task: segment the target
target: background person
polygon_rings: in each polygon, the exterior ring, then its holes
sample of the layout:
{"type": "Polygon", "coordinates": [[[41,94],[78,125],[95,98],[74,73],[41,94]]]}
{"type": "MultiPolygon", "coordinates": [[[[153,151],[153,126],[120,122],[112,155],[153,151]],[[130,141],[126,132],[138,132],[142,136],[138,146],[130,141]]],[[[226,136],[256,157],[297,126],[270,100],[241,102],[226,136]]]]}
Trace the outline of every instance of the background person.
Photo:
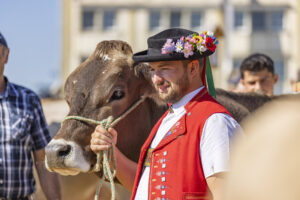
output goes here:
{"type": "Polygon", "coordinates": [[[27,200],[32,198],[32,195],[35,191],[35,182],[33,174],[33,163],[35,164],[43,192],[49,200],[60,200],[60,188],[58,178],[56,174],[48,172],[44,166],[44,148],[51,139],[43,113],[39,98],[34,92],[24,87],[11,83],[4,75],[4,67],[8,60],[9,50],[7,43],[2,34],[0,32],[0,199],[19,200],[27,200]]]}
{"type": "Polygon", "coordinates": [[[244,59],[240,67],[240,71],[241,79],[240,81],[243,87],[242,86],[243,89],[238,91],[243,92],[257,92],[262,93],[268,95],[273,95],[274,91],[274,87],[278,80],[278,75],[274,73],[274,63],[272,59],[268,56],[264,54],[256,53],[257,54],[253,54],[248,57],[244,59]]]}

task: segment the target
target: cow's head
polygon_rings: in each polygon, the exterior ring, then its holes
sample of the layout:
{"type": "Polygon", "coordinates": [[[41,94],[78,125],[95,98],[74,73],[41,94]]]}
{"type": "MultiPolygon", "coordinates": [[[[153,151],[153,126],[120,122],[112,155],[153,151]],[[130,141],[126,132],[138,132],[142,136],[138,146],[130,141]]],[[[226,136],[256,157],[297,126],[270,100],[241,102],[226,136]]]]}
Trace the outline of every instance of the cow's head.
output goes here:
{"type": "MultiPolygon", "coordinates": [[[[96,120],[103,120],[109,116],[118,117],[151,88],[145,78],[134,73],[131,47],[127,43],[120,41],[103,41],[97,45],[97,47],[93,54],[74,71],[68,78],[65,84],[65,99],[69,106],[70,110],[68,115],[78,116],[90,118],[96,120]]],[[[72,119],[63,122],[61,128],[57,134],[51,141],[46,148],[46,157],[45,162],[48,170],[57,172],[64,175],[75,175],[81,172],[88,172],[92,170],[96,161],[96,156],[90,149],[90,143],[91,133],[94,131],[95,125],[72,119]]],[[[133,141],[142,144],[146,136],[138,138],[137,135],[125,135],[131,132],[142,131],[145,127],[139,124],[132,124],[135,116],[133,112],[127,121],[118,124],[116,128],[119,132],[118,139],[118,144],[120,149],[127,149],[127,155],[136,154],[136,149],[130,149],[133,141]]]]}

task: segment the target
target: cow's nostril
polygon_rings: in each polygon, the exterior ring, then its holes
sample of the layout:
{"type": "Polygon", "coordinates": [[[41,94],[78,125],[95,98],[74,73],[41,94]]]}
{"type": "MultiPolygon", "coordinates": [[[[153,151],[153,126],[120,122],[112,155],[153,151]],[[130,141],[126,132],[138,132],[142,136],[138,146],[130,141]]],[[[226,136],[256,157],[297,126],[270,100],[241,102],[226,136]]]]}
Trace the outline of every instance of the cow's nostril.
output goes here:
{"type": "Polygon", "coordinates": [[[64,146],[60,149],[59,149],[58,153],[58,157],[64,157],[68,155],[71,151],[71,146],[70,145],[66,145],[64,146]]]}

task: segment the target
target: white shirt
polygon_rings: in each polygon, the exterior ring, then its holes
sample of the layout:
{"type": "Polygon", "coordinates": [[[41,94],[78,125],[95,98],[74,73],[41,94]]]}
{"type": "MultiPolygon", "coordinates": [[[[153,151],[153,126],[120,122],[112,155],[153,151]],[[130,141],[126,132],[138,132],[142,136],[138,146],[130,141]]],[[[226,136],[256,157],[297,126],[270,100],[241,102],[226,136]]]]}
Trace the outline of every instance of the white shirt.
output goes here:
{"type": "MultiPolygon", "coordinates": [[[[200,156],[205,177],[206,178],[216,173],[228,171],[228,164],[230,152],[229,153],[230,146],[230,142],[235,132],[235,130],[240,129],[240,125],[230,116],[226,114],[221,113],[217,113],[212,115],[207,119],[203,128],[203,132],[201,137],[200,146],[200,156]]],[[[160,142],[167,132],[186,112],[184,106],[197,94],[205,87],[202,87],[190,93],[185,96],[178,102],[172,105],[173,113],[169,112],[163,120],[150,146],[151,148],[155,148],[160,142]]],[[[135,198],[135,200],[148,200],[148,187],[150,171],[150,167],[145,167],[140,179],[135,198]]]]}

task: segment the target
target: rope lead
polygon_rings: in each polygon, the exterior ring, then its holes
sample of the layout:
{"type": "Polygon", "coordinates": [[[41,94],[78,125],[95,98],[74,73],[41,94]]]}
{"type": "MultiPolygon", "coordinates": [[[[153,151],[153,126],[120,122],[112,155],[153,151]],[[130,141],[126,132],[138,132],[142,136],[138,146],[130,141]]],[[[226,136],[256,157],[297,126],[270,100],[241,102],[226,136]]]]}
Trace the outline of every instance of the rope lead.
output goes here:
{"type": "MultiPolygon", "coordinates": [[[[109,180],[110,181],[111,189],[111,200],[115,200],[115,187],[114,182],[113,180],[116,174],[116,167],[117,169],[115,157],[114,148],[112,145],[111,148],[107,150],[103,151],[97,153],[97,160],[95,168],[95,171],[100,171],[101,153],[103,158],[102,162],[103,170],[103,175],[100,182],[97,187],[96,193],[94,199],[97,200],[98,200],[100,190],[105,178],[109,180]],[[110,158],[114,159],[113,160],[113,168],[111,171],[110,166],[110,158]],[[112,157],[110,156],[110,152],[112,152],[112,157]]],[[[111,125],[113,118],[114,117],[110,116],[106,119],[101,121],[102,126],[103,126],[107,131],[111,125]]]]}
{"type": "MultiPolygon", "coordinates": [[[[115,187],[114,182],[113,180],[116,175],[116,171],[117,167],[116,163],[115,152],[113,145],[112,145],[110,149],[103,151],[97,153],[97,160],[94,169],[95,173],[96,172],[100,171],[100,166],[101,158],[102,156],[103,175],[97,187],[96,193],[94,199],[94,200],[98,200],[100,190],[105,178],[109,180],[111,185],[111,200],[115,200],[115,187]],[[110,166],[110,159],[113,159],[113,168],[111,171],[110,166]]],[[[116,119],[113,122],[113,117],[111,116],[101,121],[94,120],[89,118],[78,116],[66,116],[62,123],[67,120],[71,119],[85,122],[93,124],[100,125],[101,124],[107,131],[110,127],[114,127],[117,123],[123,119],[132,111],[139,105],[143,102],[145,98],[143,98],[143,97],[139,99],[131,106],[121,115],[116,119]]]]}
{"type": "MultiPolygon", "coordinates": [[[[114,181],[113,181],[116,174],[116,170],[117,166],[116,164],[115,153],[113,145],[112,145],[110,149],[103,151],[101,151],[97,153],[97,159],[96,164],[94,168],[95,173],[96,172],[100,171],[100,167],[101,159],[102,157],[103,175],[97,187],[96,193],[94,199],[94,200],[98,200],[100,190],[104,181],[104,179],[106,179],[110,181],[111,189],[111,200],[115,200],[115,188],[114,181]],[[110,166],[110,158],[114,159],[113,160],[113,168],[111,171],[110,166]],[[111,157],[111,153],[112,151],[112,155],[111,157]]],[[[100,124],[107,130],[111,127],[115,125],[121,118],[116,119],[113,123],[113,118],[114,117],[110,116],[108,118],[101,121],[99,121],[83,117],[77,116],[68,116],[63,120],[65,121],[71,119],[73,119],[90,123],[98,125],[100,124]]]]}

